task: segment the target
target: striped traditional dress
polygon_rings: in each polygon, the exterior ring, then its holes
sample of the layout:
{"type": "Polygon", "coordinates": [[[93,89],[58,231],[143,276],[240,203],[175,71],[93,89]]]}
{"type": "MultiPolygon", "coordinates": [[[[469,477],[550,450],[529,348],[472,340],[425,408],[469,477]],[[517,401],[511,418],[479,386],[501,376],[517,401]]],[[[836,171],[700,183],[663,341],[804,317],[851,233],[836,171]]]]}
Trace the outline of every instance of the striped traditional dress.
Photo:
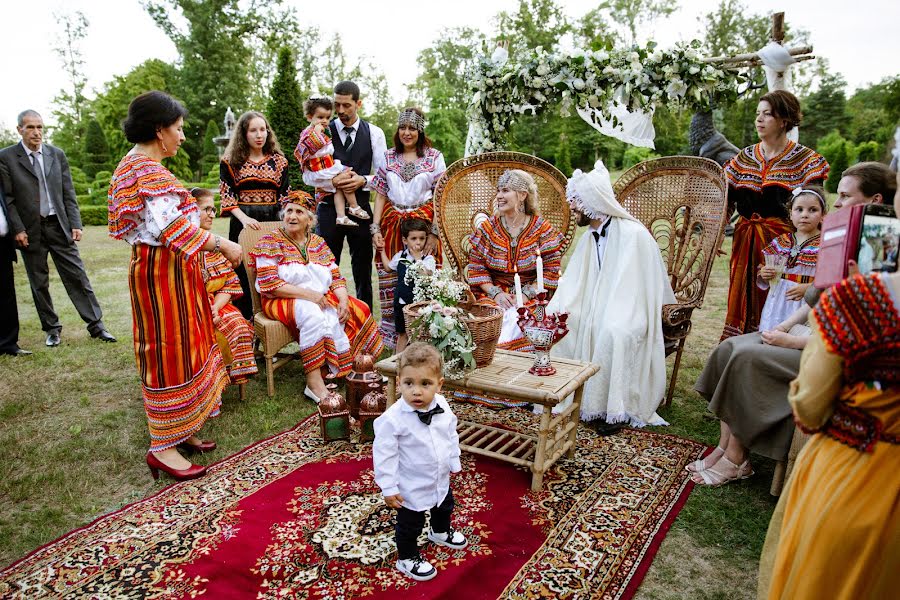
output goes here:
{"type": "Polygon", "coordinates": [[[728,197],[730,211],[736,209],[741,217],[735,226],[730,265],[730,282],[726,320],[721,339],[758,330],[761,313],[767,292],[756,285],[756,266],[763,262],[762,251],[774,237],[792,232],[793,228],[788,218],[788,206],[792,190],[798,186],[821,183],[827,176],[830,167],[824,157],[799,144],[789,141],[782,153],[770,159],[765,158],[760,144],[746,147],[726,164],[724,170],[729,184],[728,197]]]}
{"type": "Polygon", "coordinates": [[[786,297],[787,291],[800,284],[810,284],[814,279],[819,248],[820,237],[817,233],[801,243],[797,242],[795,233],[776,236],[763,251],[763,255],[779,255],[785,257],[786,265],[780,279],[770,288],[770,282],[758,277],[757,285],[762,289],[769,289],[767,298],[762,311],[759,328],[762,331],[771,330],[796,311],[804,303],[803,299],[791,300],[786,297]]]}
{"type": "Polygon", "coordinates": [[[346,287],[346,283],[324,239],[310,232],[305,246],[299,246],[281,230],[277,229],[262,238],[249,254],[257,272],[256,286],[261,295],[264,314],[285,324],[297,337],[305,370],[308,372],[326,365],[337,376],[345,376],[351,370],[353,359],[358,353],[366,353],[377,357],[383,349],[383,342],[368,307],[356,298],[349,297],[348,308],[351,316],[343,325],[339,322],[337,310],[338,300],[335,290],[346,287]],[[272,292],[287,284],[325,295],[331,307],[323,309],[313,302],[295,298],[277,298],[272,292]]]}
{"type": "Polygon", "coordinates": [[[194,200],[173,175],[159,163],[142,154],[128,154],[119,163],[111,182],[108,201],[110,235],[132,245],[129,285],[132,306],[135,355],[143,390],[143,397],[151,438],[151,451],[158,452],[175,446],[198,432],[208,418],[219,414],[221,393],[229,381],[216,339],[198,256],[211,234],[199,228],[199,213],[194,200]]]}
{"type": "MultiPolygon", "coordinates": [[[[258,372],[253,349],[254,332],[250,324],[230,301],[219,312],[219,322],[215,325],[217,342],[223,355],[231,382],[238,385],[246,382],[248,378],[258,372]]],[[[220,252],[206,251],[201,254],[202,272],[211,306],[217,294],[227,294],[233,298],[241,296],[242,292],[238,278],[230,263],[220,252]]]]}
{"type": "MultiPolygon", "coordinates": [[[[392,147],[385,154],[386,166],[378,169],[371,182],[371,188],[387,199],[381,217],[380,225],[385,244],[386,255],[392,257],[404,248],[400,225],[405,219],[419,218],[430,224],[434,221],[433,193],[436,182],[447,169],[442,153],[433,148],[425,148],[423,155],[410,164],[392,147]]],[[[376,265],[379,281],[379,295],[382,318],[380,330],[385,341],[391,348],[395,346],[397,337],[394,321],[394,294],[397,282],[396,272],[381,264],[380,259],[376,257],[376,265]]],[[[440,246],[434,255],[437,262],[441,262],[440,246]]]]}
{"type": "MultiPolygon", "coordinates": [[[[539,215],[531,215],[520,234],[515,237],[511,236],[502,223],[499,216],[494,216],[484,221],[472,235],[469,263],[466,269],[467,279],[475,296],[483,302],[492,302],[480,287],[485,284],[496,285],[503,291],[515,296],[514,275],[518,271],[524,292],[531,296],[536,289],[537,275],[536,259],[539,253],[543,263],[544,286],[549,298],[557,288],[561,268],[563,236],[539,215]]],[[[517,323],[519,314],[514,306],[506,310],[497,347],[502,349],[524,351],[533,351],[532,346],[524,337],[517,323]]],[[[465,399],[489,405],[516,406],[524,404],[466,394],[465,399]]],[[[534,304],[534,299],[528,299],[525,305],[530,306],[534,304]]],[[[463,395],[456,394],[455,399],[463,399],[463,395]]]]}

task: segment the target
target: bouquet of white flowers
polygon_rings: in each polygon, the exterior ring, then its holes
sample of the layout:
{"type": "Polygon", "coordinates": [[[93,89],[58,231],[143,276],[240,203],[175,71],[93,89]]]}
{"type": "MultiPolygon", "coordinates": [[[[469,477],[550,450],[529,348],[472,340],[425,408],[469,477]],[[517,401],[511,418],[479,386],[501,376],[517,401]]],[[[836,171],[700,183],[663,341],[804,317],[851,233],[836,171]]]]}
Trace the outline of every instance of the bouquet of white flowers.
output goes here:
{"type": "Polygon", "coordinates": [[[436,301],[432,301],[421,308],[418,315],[411,325],[410,338],[429,342],[441,353],[444,363],[444,375],[452,379],[459,378],[473,371],[476,367],[473,353],[475,346],[471,333],[466,325],[460,318],[466,314],[464,310],[455,306],[445,306],[436,301]]]}
{"type": "Polygon", "coordinates": [[[429,342],[438,349],[444,359],[444,375],[449,378],[459,378],[472,371],[476,368],[474,355],[475,345],[471,332],[462,318],[471,316],[458,305],[467,298],[468,285],[453,279],[449,271],[437,268],[432,256],[409,265],[406,272],[406,283],[413,285],[414,304],[408,309],[415,318],[409,327],[409,339],[429,342]]]}

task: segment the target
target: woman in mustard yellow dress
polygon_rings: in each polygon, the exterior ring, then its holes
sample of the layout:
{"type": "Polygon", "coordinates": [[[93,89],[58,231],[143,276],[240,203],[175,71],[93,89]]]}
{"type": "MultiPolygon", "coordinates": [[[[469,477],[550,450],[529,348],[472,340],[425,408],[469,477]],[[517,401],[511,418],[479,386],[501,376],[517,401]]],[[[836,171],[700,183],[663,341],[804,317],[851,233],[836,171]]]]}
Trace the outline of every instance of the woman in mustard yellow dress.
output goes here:
{"type": "MultiPolygon", "coordinates": [[[[853,276],[825,292],[813,313],[812,334],[803,353],[798,377],[791,385],[789,399],[799,426],[814,433],[804,447],[772,519],[761,559],[759,597],[771,599],[886,599],[900,596],[900,273],[853,276]]],[[[895,199],[895,209],[900,215],[900,193],[895,199]]]]}

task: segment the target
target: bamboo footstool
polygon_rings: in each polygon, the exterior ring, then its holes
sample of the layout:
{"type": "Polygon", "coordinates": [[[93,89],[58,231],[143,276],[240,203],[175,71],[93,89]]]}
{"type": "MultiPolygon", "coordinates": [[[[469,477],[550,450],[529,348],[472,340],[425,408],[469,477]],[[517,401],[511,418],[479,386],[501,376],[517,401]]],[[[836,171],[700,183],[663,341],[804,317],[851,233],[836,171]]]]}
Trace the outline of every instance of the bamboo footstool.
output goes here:
{"type": "MultiPolygon", "coordinates": [[[[479,393],[483,393],[544,406],[537,436],[508,430],[470,421],[459,420],[458,429],[461,449],[476,454],[494,458],[529,468],[533,472],[531,489],[538,492],[542,487],[544,473],[564,455],[574,456],[584,383],[600,369],[595,364],[553,357],[552,362],[557,371],[555,375],[540,377],[528,374],[535,358],[531,354],[497,349],[492,363],[459,380],[445,380],[444,387],[479,393]],[[550,410],[574,392],[574,402],[561,413],[554,416],[550,410]]],[[[377,370],[388,378],[386,394],[388,407],[397,400],[396,383],[398,356],[394,356],[376,363],[377,370]]]]}

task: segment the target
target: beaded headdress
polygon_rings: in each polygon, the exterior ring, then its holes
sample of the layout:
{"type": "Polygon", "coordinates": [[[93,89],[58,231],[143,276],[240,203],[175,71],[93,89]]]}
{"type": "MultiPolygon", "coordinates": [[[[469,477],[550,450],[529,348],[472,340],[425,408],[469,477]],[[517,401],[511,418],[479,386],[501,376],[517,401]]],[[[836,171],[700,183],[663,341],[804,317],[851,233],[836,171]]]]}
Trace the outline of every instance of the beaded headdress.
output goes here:
{"type": "Polygon", "coordinates": [[[420,132],[424,132],[425,126],[425,121],[423,116],[414,110],[408,109],[410,110],[405,110],[399,114],[398,121],[398,127],[410,126],[420,132]]]}
{"type": "Polygon", "coordinates": [[[315,202],[312,196],[306,192],[301,190],[293,190],[281,200],[281,204],[282,208],[291,203],[297,204],[310,211],[315,211],[315,202]]]}
{"type": "Polygon", "coordinates": [[[497,187],[500,188],[506,188],[517,191],[529,192],[530,187],[529,182],[519,174],[511,170],[507,170],[498,178],[497,187]]]}

